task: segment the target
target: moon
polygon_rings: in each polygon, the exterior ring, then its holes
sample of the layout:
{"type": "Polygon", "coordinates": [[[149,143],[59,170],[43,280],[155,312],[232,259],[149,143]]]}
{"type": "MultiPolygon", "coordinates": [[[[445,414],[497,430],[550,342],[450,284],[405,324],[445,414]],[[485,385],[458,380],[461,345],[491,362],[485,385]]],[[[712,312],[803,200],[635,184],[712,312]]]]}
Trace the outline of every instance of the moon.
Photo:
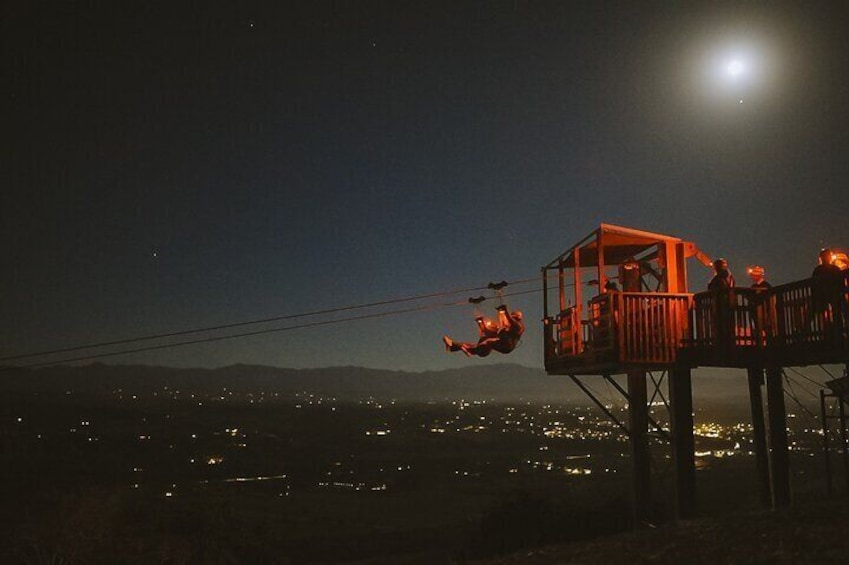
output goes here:
{"type": "Polygon", "coordinates": [[[745,69],[743,62],[738,59],[734,59],[728,63],[726,69],[729,75],[735,77],[741,75],[745,69]]]}

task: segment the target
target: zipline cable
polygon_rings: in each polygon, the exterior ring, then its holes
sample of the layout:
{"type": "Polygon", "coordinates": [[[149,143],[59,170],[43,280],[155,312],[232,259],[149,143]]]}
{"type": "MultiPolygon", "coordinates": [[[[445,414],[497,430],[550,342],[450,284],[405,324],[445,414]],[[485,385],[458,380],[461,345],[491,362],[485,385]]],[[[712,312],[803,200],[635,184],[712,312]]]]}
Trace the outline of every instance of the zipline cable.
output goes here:
{"type": "MultiPolygon", "coordinates": [[[[199,328],[107,341],[40,351],[4,357],[0,357],[0,362],[13,361],[58,354],[132,343],[190,335],[210,331],[215,331],[260,324],[343,312],[440,297],[470,292],[474,292],[487,290],[488,286],[481,286],[412,296],[385,300],[362,304],[339,307],[287,315],[283,315],[254,320],[244,321],[199,328]]],[[[512,286],[540,280],[540,276],[511,282],[512,286]]],[[[554,274],[546,278],[554,278],[554,274]]]]}
{"type": "Polygon", "coordinates": [[[791,380],[802,390],[811,396],[812,398],[817,399],[819,398],[819,395],[811,391],[799,381],[791,377],[786,371],[782,371],[783,374],[789,385],[791,380]]]}
{"type": "MultiPolygon", "coordinates": [[[[339,323],[411,313],[463,305],[469,303],[465,300],[446,303],[419,306],[398,310],[353,316],[344,318],[311,322],[279,328],[271,328],[221,336],[215,336],[181,342],[161,344],[111,352],[102,353],[51,361],[34,363],[4,368],[7,369],[31,368],[98,359],[128,354],[152,351],[184,346],[267,334],[335,324],[339,323]]],[[[523,295],[541,292],[541,288],[505,294],[505,297],[523,295]]]]}
{"type": "Polygon", "coordinates": [[[787,369],[791,371],[797,375],[805,379],[820,388],[825,388],[824,382],[823,384],[809,377],[803,373],[792,367],[787,367],[787,369]]]}
{"type": "Polygon", "coordinates": [[[836,377],[821,364],[817,365],[827,374],[828,374],[831,379],[834,380],[835,378],[836,377]]]}
{"type": "Polygon", "coordinates": [[[783,373],[787,387],[783,389],[785,394],[793,400],[815,423],[817,420],[816,416],[801,402],[794,390],[789,375],[785,372],[783,373]]]}

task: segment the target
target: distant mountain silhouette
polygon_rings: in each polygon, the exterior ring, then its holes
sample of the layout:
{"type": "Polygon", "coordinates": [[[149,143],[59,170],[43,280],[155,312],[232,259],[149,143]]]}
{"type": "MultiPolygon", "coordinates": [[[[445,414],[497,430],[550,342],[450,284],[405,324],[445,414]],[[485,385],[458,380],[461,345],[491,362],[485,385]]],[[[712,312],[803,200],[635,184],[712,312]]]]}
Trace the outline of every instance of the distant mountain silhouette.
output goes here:
{"type": "MultiPolygon", "coordinates": [[[[129,393],[148,393],[162,390],[166,387],[184,392],[215,393],[225,390],[242,393],[285,393],[306,392],[348,400],[373,398],[418,402],[464,399],[504,401],[561,402],[587,402],[586,398],[567,376],[547,376],[543,370],[512,364],[485,365],[438,371],[410,372],[352,367],[335,367],[312,369],[296,369],[240,364],[214,369],[192,368],[188,369],[140,365],[112,365],[96,363],[84,366],[59,366],[34,369],[5,368],[0,374],[0,391],[75,392],[107,393],[119,389],[129,393]]],[[[693,380],[696,397],[745,401],[745,372],[716,372],[698,376],[693,380]]],[[[608,396],[609,390],[598,377],[584,377],[585,381],[598,392],[605,403],[612,398],[618,403],[625,402],[613,392],[608,396]]]]}

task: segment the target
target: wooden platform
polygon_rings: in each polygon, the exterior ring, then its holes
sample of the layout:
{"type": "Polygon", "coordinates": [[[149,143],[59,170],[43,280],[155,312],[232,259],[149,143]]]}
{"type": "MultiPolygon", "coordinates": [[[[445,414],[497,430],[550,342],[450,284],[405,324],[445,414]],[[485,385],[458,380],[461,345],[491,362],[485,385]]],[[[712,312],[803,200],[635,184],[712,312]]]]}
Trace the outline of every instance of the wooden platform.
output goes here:
{"type": "Polygon", "coordinates": [[[842,294],[826,310],[812,298],[810,279],[794,282],[765,291],[742,288],[723,293],[710,292],[690,294],[610,292],[596,297],[588,303],[586,319],[578,320],[574,308],[567,309],[546,324],[546,342],[545,367],[548,374],[623,374],[635,369],[650,371],[702,367],[747,368],[849,363],[849,274],[846,275],[842,294]]]}

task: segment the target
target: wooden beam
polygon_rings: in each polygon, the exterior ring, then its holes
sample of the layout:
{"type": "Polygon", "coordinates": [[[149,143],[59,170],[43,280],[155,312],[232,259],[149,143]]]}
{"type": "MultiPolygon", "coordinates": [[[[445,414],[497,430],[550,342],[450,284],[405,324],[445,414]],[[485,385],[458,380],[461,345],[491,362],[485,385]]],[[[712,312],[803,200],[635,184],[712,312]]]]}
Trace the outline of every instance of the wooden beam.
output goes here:
{"type": "Polygon", "coordinates": [[[824,389],[820,389],[819,393],[820,397],[820,403],[822,430],[823,442],[823,450],[825,462],[827,485],[827,492],[830,497],[833,493],[833,488],[832,473],[829,450],[829,433],[828,416],[826,410],[826,392],[824,389]]]}
{"type": "MultiPolygon", "coordinates": [[[[623,398],[630,403],[631,399],[628,392],[614,379],[608,374],[604,374],[603,378],[619,391],[623,398]]],[[[662,427],[647,411],[646,417],[648,421],[658,433],[669,441],[670,437],[662,427]]],[[[644,404],[648,404],[647,400],[644,404]]]]}
{"type": "Polygon", "coordinates": [[[629,402],[629,418],[630,442],[632,465],[632,495],[634,527],[641,528],[649,522],[651,501],[651,484],[650,457],[648,441],[648,416],[646,375],[644,371],[628,371],[627,378],[629,402]]]}
{"type": "Polygon", "coordinates": [[[558,266],[558,274],[559,296],[559,305],[560,309],[559,314],[566,310],[565,284],[565,276],[563,263],[561,262],[558,266]]]}
{"type": "Polygon", "coordinates": [[[581,302],[582,298],[581,278],[580,257],[580,249],[576,247],[574,258],[574,271],[573,276],[575,304],[574,308],[576,324],[575,325],[575,355],[580,354],[583,350],[583,334],[581,325],[582,315],[582,306],[581,302]]]}
{"type": "Polygon", "coordinates": [[[748,382],[750,401],[754,448],[756,459],[756,465],[761,505],[769,509],[771,502],[770,478],[762,395],[761,386],[763,382],[763,368],[748,368],[748,382]]]}
{"type": "MultiPolygon", "coordinates": [[[[576,301],[574,306],[578,309],[581,310],[582,289],[580,257],[579,254],[575,256],[573,272],[574,296],[576,301]]],[[[579,250],[576,248],[576,254],[579,250]]]]}
{"type": "Polygon", "coordinates": [[[691,371],[687,369],[674,369],[669,372],[668,382],[670,401],[670,418],[672,441],[672,454],[675,473],[675,504],[676,518],[683,519],[694,517],[696,508],[695,459],[695,450],[693,424],[693,411],[691,371]]]}
{"type": "Polygon", "coordinates": [[[597,241],[597,269],[598,291],[599,295],[604,293],[605,283],[606,283],[604,254],[603,231],[599,230],[597,241]]]}
{"type": "Polygon", "coordinates": [[[687,265],[685,251],[685,243],[678,243],[676,246],[677,281],[678,290],[675,292],[684,293],[690,292],[688,290],[688,284],[687,265]]]}
{"type": "Polygon", "coordinates": [[[606,407],[596,397],[575,375],[568,375],[575,384],[589,397],[594,404],[618,426],[622,429],[624,433],[630,437],[630,432],[626,426],[606,407]]]}
{"type": "Polygon", "coordinates": [[[769,367],[766,371],[766,385],[767,389],[769,432],[769,449],[771,474],[772,498],[773,507],[780,508],[789,506],[791,501],[788,441],[786,427],[786,409],[784,396],[782,372],[780,367],[769,367]]]}

